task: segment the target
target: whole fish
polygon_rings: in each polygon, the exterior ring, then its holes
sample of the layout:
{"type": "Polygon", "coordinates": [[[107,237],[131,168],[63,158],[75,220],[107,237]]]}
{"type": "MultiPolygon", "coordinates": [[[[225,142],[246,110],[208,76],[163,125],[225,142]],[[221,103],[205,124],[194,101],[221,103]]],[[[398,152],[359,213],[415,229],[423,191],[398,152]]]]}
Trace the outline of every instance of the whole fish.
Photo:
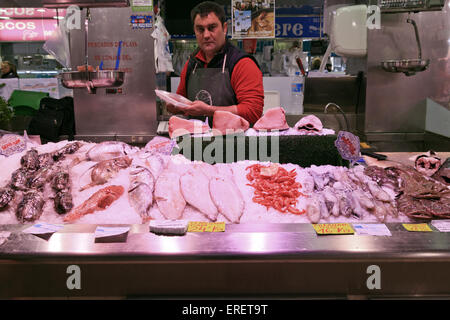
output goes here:
{"type": "Polygon", "coordinates": [[[28,186],[33,189],[39,189],[44,187],[44,185],[52,179],[54,172],[54,168],[50,167],[43,167],[38,170],[28,181],[28,186]]]}
{"type": "Polygon", "coordinates": [[[154,196],[160,212],[167,219],[172,220],[176,220],[181,218],[186,205],[186,201],[182,195],[180,187],[180,175],[167,169],[161,173],[156,181],[155,186],[154,196]]]}
{"type": "Polygon", "coordinates": [[[123,142],[117,141],[106,141],[93,146],[86,154],[87,160],[94,161],[102,161],[124,156],[133,154],[139,151],[139,148],[133,147],[123,142]]]}
{"type": "Polygon", "coordinates": [[[80,205],[75,208],[64,217],[64,222],[72,222],[78,219],[87,214],[92,213],[96,211],[100,211],[104,210],[108,207],[121,196],[124,192],[124,187],[117,185],[112,185],[101,189],[96,192],[88,199],[80,205]]]}
{"type": "Polygon", "coordinates": [[[34,171],[38,169],[39,167],[39,157],[38,153],[36,149],[32,149],[28,151],[27,151],[23,157],[22,157],[20,162],[23,169],[30,171],[34,171]]]}
{"type": "Polygon", "coordinates": [[[321,206],[319,200],[314,196],[312,196],[309,200],[306,209],[307,216],[311,223],[317,223],[320,221],[321,215],[321,206]]]}
{"type": "Polygon", "coordinates": [[[83,143],[78,141],[77,142],[69,143],[67,144],[63,147],[53,152],[52,154],[54,161],[59,161],[63,159],[64,159],[65,155],[68,154],[72,154],[79,150],[82,147],[83,143]]]}
{"type": "Polygon", "coordinates": [[[11,180],[11,186],[15,189],[24,191],[29,189],[28,184],[29,175],[28,175],[26,170],[22,168],[18,169],[12,173],[11,180]]]}
{"type": "Polygon", "coordinates": [[[155,180],[151,172],[146,168],[142,166],[134,165],[130,171],[130,186],[128,190],[128,198],[130,204],[141,217],[143,223],[144,223],[151,219],[150,214],[149,214],[153,201],[153,192],[154,188],[155,180]]]}
{"type": "Polygon", "coordinates": [[[37,191],[33,190],[24,194],[24,196],[22,200],[19,204],[16,212],[16,216],[18,220],[22,223],[35,221],[41,216],[44,204],[44,199],[42,195],[37,191]]]}
{"type": "Polygon", "coordinates": [[[15,194],[15,192],[12,188],[8,187],[0,189],[0,210],[7,206],[13,199],[15,194]]]}
{"type": "Polygon", "coordinates": [[[64,214],[70,211],[73,207],[73,201],[72,196],[69,190],[63,190],[57,192],[54,199],[54,207],[57,213],[62,214],[64,214]]]}
{"type": "Polygon", "coordinates": [[[132,164],[132,159],[127,156],[123,157],[101,161],[93,166],[91,173],[91,183],[79,189],[82,191],[94,186],[103,184],[107,182],[112,178],[116,176],[118,172],[122,169],[128,168],[132,164]]]}
{"type": "Polygon", "coordinates": [[[53,166],[55,162],[53,155],[53,153],[46,153],[38,155],[39,165],[40,168],[49,167],[53,166]]]}
{"type": "Polygon", "coordinates": [[[61,170],[61,169],[57,171],[57,172],[53,177],[53,179],[51,183],[52,188],[57,191],[66,190],[71,188],[69,172],[66,170],[61,170]]]}
{"type": "Polygon", "coordinates": [[[227,218],[230,222],[235,223],[239,223],[244,211],[245,207],[245,203],[241,193],[234,182],[231,177],[222,176],[224,177],[214,177],[209,180],[209,187],[210,195],[214,205],[215,205],[220,213],[227,218]]]}

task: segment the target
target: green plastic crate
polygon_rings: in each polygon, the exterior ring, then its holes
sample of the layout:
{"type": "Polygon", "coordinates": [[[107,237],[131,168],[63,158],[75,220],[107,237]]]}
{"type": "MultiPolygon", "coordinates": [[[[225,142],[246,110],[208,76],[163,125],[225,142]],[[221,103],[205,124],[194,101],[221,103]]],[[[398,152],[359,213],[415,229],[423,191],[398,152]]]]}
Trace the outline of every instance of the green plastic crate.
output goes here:
{"type": "Polygon", "coordinates": [[[9,99],[8,102],[13,108],[16,115],[27,115],[32,116],[39,110],[40,106],[40,102],[42,98],[49,96],[49,93],[43,92],[32,91],[18,90],[14,90],[9,99]]]}

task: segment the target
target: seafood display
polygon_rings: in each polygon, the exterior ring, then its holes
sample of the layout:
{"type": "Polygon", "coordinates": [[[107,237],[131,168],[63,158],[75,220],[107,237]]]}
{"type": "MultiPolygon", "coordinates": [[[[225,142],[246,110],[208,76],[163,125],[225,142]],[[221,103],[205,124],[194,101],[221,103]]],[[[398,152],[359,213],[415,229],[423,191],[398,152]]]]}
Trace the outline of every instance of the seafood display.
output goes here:
{"type": "Polygon", "coordinates": [[[308,223],[331,222],[396,222],[450,218],[450,187],[443,181],[436,180],[434,176],[445,177],[447,166],[442,166],[431,177],[414,168],[400,165],[394,167],[358,166],[350,168],[326,165],[303,168],[297,165],[254,161],[242,161],[212,165],[201,161],[191,161],[180,155],[168,155],[166,148],[136,148],[121,142],[91,143],[74,142],[57,144],[53,149],[48,145],[33,147],[4,162],[3,182],[0,186],[0,223],[28,223],[38,221],[55,223],[146,223],[152,220],[179,220],[236,223],[263,222],[293,222],[308,223]]]}
{"type": "Polygon", "coordinates": [[[20,168],[12,172],[10,181],[4,188],[0,189],[0,211],[6,207],[13,207],[18,221],[22,223],[35,221],[41,217],[44,205],[47,200],[54,199],[55,207],[55,211],[59,213],[64,213],[72,208],[72,196],[70,192],[70,186],[67,172],[67,181],[53,188],[54,192],[46,192],[46,186],[53,185],[54,178],[64,170],[54,165],[66,158],[66,155],[75,153],[83,144],[80,142],[74,142],[66,145],[52,152],[39,154],[37,150],[33,148],[25,152],[20,161],[20,168]]]}
{"type": "Polygon", "coordinates": [[[386,182],[397,191],[396,203],[399,212],[411,218],[423,220],[428,220],[442,218],[450,218],[450,190],[447,185],[439,181],[433,179],[407,166],[397,166],[383,169],[368,167],[365,172],[381,185],[386,185],[386,182]]]}
{"type": "Polygon", "coordinates": [[[247,178],[251,183],[249,185],[255,188],[254,196],[252,200],[266,207],[266,208],[271,207],[283,213],[288,212],[298,215],[305,213],[300,211],[296,208],[297,198],[303,194],[297,189],[301,188],[301,184],[294,181],[297,174],[294,169],[289,172],[277,164],[272,164],[268,166],[261,166],[260,164],[256,164],[248,167],[251,171],[247,174],[247,178]]]}
{"type": "Polygon", "coordinates": [[[343,167],[339,167],[325,166],[321,168],[314,166],[306,169],[314,181],[314,191],[310,196],[312,199],[308,205],[306,212],[311,222],[318,223],[322,218],[326,219],[331,216],[336,217],[342,216],[355,219],[362,220],[374,216],[379,222],[384,222],[388,216],[396,216],[396,211],[393,205],[394,195],[394,190],[388,190],[388,187],[383,188],[365,174],[362,167],[357,167],[350,169],[343,167]]]}

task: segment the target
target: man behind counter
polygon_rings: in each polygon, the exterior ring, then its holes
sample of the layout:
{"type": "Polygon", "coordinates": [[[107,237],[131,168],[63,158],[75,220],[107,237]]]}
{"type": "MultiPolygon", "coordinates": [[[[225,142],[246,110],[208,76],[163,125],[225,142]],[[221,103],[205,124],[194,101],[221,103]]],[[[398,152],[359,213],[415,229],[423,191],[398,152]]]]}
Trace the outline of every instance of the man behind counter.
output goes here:
{"type": "Polygon", "coordinates": [[[191,11],[191,19],[199,48],[193,52],[186,63],[181,73],[177,93],[184,96],[193,101],[189,108],[178,108],[170,104],[167,105],[168,111],[174,114],[184,114],[192,117],[205,116],[209,117],[211,126],[213,113],[217,110],[228,111],[242,117],[253,124],[261,117],[264,104],[264,94],[262,73],[253,57],[242,52],[226,40],[227,28],[225,13],[222,7],[214,2],[207,1],[199,4],[191,11]]]}
{"type": "Polygon", "coordinates": [[[18,78],[18,75],[16,71],[16,66],[12,63],[8,61],[3,61],[1,64],[1,69],[0,67],[1,74],[1,78],[18,78]]]}

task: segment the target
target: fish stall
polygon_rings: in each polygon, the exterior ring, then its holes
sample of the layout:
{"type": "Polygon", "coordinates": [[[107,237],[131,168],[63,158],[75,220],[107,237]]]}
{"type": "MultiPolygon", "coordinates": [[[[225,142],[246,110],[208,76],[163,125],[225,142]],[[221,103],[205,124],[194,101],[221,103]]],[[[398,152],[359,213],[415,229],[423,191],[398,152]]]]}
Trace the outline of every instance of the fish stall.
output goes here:
{"type": "MultiPolygon", "coordinates": [[[[72,64],[83,68],[61,74],[61,81],[74,89],[74,106],[77,130],[75,139],[41,144],[27,135],[0,134],[0,298],[156,298],[167,297],[234,298],[345,298],[450,297],[450,152],[380,152],[370,157],[361,155],[359,138],[352,134],[327,128],[315,115],[305,115],[293,125],[288,124],[283,107],[269,109],[253,127],[243,118],[228,112],[216,111],[211,122],[171,116],[168,122],[168,136],[156,135],[156,96],[181,105],[186,102],[177,95],[155,90],[153,55],[153,40],[141,30],[125,30],[120,23],[128,24],[131,11],[126,0],[111,1],[114,8],[99,8],[99,1],[85,0],[83,5],[93,4],[91,11],[83,8],[81,17],[87,22],[80,30],[71,31],[71,48],[86,48],[86,54],[72,52],[72,64]],[[120,54],[121,45],[132,49],[128,60],[120,62],[126,73],[124,78],[121,70],[91,70],[92,66],[107,61],[112,47],[120,54]],[[115,26],[110,25],[105,17],[114,17],[115,26]],[[126,11],[128,18],[117,11],[126,11]]],[[[44,4],[57,6],[58,0],[42,0],[44,4]]]]}
{"type": "Polygon", "coordinates": [[[448,294],[449,239],[448,226],[450,214],[449,161],[443,161],[450,153],[423,154],[387,153],[387,161],[363,157],[364,163],[348,165],[312,165],[303,167],[293,163],[247,160],[210,164],[204,161],[192,160],[177,152],[177,140],[157,136],[143,148],[116,141],[99,142],[65,141],[40,145],[25,137],[15,136],[13,152],[0,158],[0,265],[0,297],[92,297],[105,296],[118,298],[171,296],[198,297],[230,296],[271,297],[378,297],[424,295],[444,295],[448,294]],[[70,290],[67,285],[67,268],[74,265],[82,269],[82,290],[70,290]],[[381,289],[366,285],[370,266],[378,266],[382,271],[381,289]],[[43,287],[41,280],[54,285],[43,287]]]}

